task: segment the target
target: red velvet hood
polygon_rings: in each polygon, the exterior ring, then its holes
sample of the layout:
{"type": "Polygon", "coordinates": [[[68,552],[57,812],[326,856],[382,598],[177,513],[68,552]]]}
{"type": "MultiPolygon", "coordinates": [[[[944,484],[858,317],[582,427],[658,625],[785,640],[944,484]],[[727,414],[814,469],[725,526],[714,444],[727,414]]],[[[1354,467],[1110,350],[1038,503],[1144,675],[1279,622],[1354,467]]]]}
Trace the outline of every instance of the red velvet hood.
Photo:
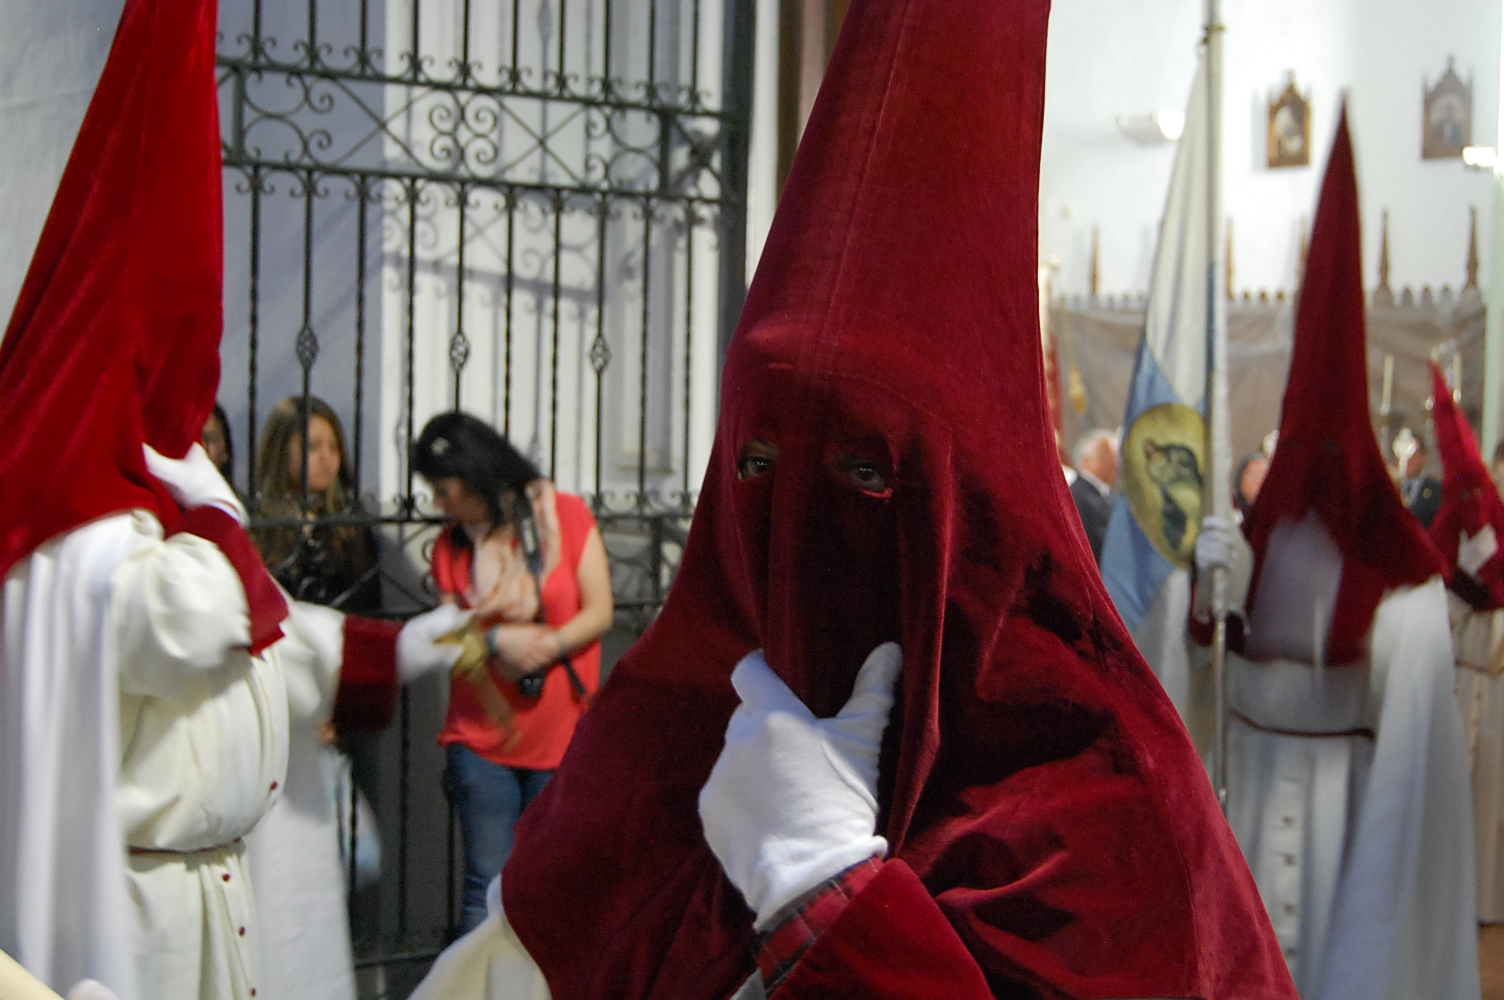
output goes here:
{"type": "Polygon", "coordinates": [[[0,350],[0,576],[50,538],[105,515],[134,507],[156,512],[167,525],[178,519],[178,508],[145,466],[141,443],[178,458],[198,439],[218,388],[223,254],[218,107],[214,74],[216,4],[207,0],[128,0],[104,71],[76,141],[0,350]]]}
{"type": "Polygon", "coordinates": [[[1434,410],[1433,417],[1444,477],[1443,500],[1428,532],[1446,565],[1450,587],[1480,612],[1504,607],[1504,552],[1495,554],[1473,577],[1461,571],[1456,563],[1461,534],[1475,535],[1489,524],[1504,545],[1504,507],[1471,426],[1457,405],[1442,369],[1432,361],[1434,410]]]}
{"type": "Polygon", "coordinates": [[[1044,0],[858,0],[851,9],[796,159],[725,367],[719,430],[680,571],[660,618],[616,668],[545,793],[525,813],[503,881],[506,913],[556,997],[725,997],[752,969],[752,915],[706,845],[695,805],[736,702],[728,677],[738,658],[755,647],[817,714],[831,715],[848,697],[857,666],[878,641],[899,639],[906,659],[881,763],[879,831],[922,880],[999,995],[1083,996],[1294,996],[1256,890],[1175,711],[1130,641],[1103,589],[1057,464],[1043,378],[1036,285],[1038,177],[1048,5],[1044,0]],[[755,438],[777,445],[774,468],[738,481],[738,455],[755,438]],[[877,466],[888,485],[863,492],[841,482],[848,455],[877,466]]]}
{"type": "MultiPolygon", "coordinates": [[[[1277,448],[1245,528],[1255,557],[1250,607],[1256,607],[1260,576],[1273,532],[1282,522],[1300,522],[1313,511],[1341,554],[1342,563],[1325,660],[1332,665],[1361,661],[1367,652],[1367,638],[1377,604],[1389,589],[1423,582],[1444,569],[1421,525],[1405,508],[1384,464],[1370,421],[1366,361],[1366,317],[1362,283],[1360,216],[1352,146],[1344,107],[1317,207],[1297,314],[1290,371],[1284,397],[1277,448]]],[[[1268,647],[1260,655],[1305,659],[1305,653],[1268,647]]],[[[1258,639],[1259,622],[1251,621],[1250,649],[1258,639]]]]}

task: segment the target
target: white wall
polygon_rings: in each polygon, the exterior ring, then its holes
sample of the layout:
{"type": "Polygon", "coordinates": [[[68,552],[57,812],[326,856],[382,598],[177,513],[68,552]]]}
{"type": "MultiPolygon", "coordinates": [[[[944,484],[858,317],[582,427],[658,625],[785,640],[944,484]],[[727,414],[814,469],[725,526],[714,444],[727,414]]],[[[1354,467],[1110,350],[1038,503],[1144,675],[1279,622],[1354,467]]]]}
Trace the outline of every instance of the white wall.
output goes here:
{"type": "Polygon", "coordinates": [[[110,49],[124,0],[71,0],[66,5],[49,0],[0,0],[0,132],[7,140],[0,144],[0,281],[0,331],[10,317],[63,170],[110,49]]]}
{"type": "MultiPolygon", "coordinates": [[[[1501,14],[1499,0],[1225,0],[1226,44],[1225,199],[1234,227],[1235,288],[1293,289],[1302,219],[1310,219],[1343,90],[1349,92],[1365,228],[1365,263],[1370,287],[1376,282],[1380,212],[1390,209],[1392,287],[1463,283],[1470,205],[1478,206],[1483,275],[1488,276],[1492,194],[1488,176],[1466,170],[1458,160],[1423,161],[1420,156],[1422,80],[1436,81],[1451,54],[1463,79],[1474,83],[1474,145],[1494,145],[1497,137],[1501,14]],[[1289,69],[1312,95],[1312,166],[1271,171],[1264,166],[1267,98],[1282,85],[1289,69]]],[[[1091,228],[1101,227],[1100,288],[1104,294],[1145,290],[1173,156],[1173,145],[1140,146],[1118,131],[1116,116],[1184,106],[1193,75],[1204,0],[1158,0],[1153,4],[1103,0],[1055,0],[1051,24],[1041,200],[1041,255],[1060,260],[1054,290],[1075,295],[1089,290],[1091,228]]]]}

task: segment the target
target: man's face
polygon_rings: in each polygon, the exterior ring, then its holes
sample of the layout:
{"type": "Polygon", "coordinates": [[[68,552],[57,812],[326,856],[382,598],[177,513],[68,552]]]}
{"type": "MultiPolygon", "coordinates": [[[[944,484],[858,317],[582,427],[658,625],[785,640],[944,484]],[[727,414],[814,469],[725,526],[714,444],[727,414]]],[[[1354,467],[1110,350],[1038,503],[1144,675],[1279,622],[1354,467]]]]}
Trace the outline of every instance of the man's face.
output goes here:
{"type": "Polygon", "coordinates": [[[1426,459],[1426,455],[1424,451],[1418,449],[1409,456],[1405,468],[1405,478],[1413,478],[1419,475],[1425,467],[1426,459]]]}
{"type": "Polygon", "coordinates": [[[1083,457],[1081,470],[1098,479],[1109,487],[1115,487],[1118,474],[1118,465],[1116,449],[1112,441],[1104,438],[1098,441],[1096,446],[1087,451],[1083,457]]]}

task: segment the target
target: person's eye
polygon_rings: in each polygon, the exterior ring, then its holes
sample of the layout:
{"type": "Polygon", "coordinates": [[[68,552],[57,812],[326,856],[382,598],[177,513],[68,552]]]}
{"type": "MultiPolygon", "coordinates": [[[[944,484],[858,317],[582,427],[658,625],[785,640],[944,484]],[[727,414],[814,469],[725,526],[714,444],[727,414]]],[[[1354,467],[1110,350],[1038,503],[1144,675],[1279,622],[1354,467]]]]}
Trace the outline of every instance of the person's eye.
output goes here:
{"type": "Polygon", "coordinates": [[[748,456],[742,458],[738,466],[739,479],[747,479],[759,476],[770,470],[773,465],[772,461],[762,456],[748,456]]]}
{"type": "Polygon", "coordinates": [[[886,488],[886,479],[876,465],[870,462],[857,462],[852,466],[850,474],[852,481],[863,488],[871,490],[880,490],[886,488]]]}
{"type": "Polygon", "coordinates": [[[843,455],[835,458],[832,462],[833,470],[842,481],[857,490],[871,494],[884,494],[889,488],[888,479],[881,466],[876,462],[851,455],[843,455]]]}
{"type": "Polygon", "coordinates": [[[759,439],[749,442],[743,449],[737,465],[737,479],[744,480],[755,478],[772,470],[776,462],[778,448],[770,443],[759,439]]]}

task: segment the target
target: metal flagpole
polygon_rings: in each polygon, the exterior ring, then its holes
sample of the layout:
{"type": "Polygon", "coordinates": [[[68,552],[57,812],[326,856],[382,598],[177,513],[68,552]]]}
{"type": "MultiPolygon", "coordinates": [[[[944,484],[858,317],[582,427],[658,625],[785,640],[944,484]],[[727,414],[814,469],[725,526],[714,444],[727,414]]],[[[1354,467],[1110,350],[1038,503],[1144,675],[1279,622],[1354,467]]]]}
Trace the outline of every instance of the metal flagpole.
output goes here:
{"type": "MultiPolygon", "coordinates": [[[[1223,239],[1222,168],[1223,47],[1225,28],[1222,22],[1222,0],[1207,0],[1204,41],[1207,77],[1206,140],[1208,147],[1207,213],[1207,317],[1207,477],[1202,508],[1230,523],[1231,519],[1230,455],[1226,366],[1227,349],[1226,328],[1225,248],[1223,239]]],[[[1212,604],[1214,627],[1212,667],[1215,711],[1214,788],[1225,812],[1227,805],[1227,718],[1226,665],[1227,569],[1219,566],[1212,573],[1212,604]]]]}

